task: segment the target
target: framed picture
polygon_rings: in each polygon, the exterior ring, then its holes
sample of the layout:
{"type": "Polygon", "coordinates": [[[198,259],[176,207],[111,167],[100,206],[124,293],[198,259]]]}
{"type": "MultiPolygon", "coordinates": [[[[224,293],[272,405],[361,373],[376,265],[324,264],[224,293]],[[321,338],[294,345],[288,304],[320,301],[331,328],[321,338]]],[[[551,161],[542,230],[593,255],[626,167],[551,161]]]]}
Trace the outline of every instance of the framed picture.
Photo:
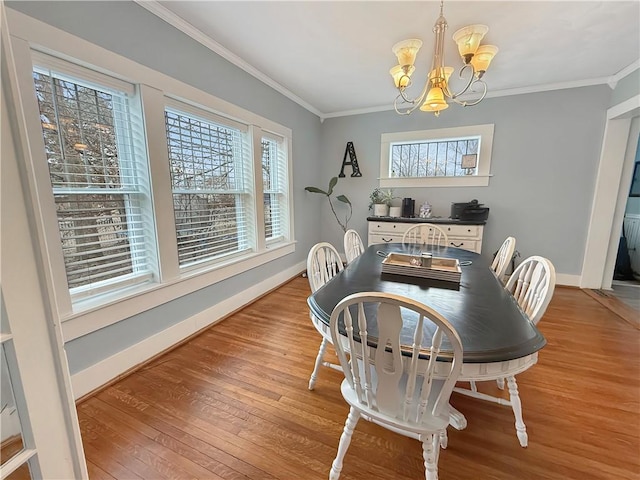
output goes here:
{"type": "Polygon", "coordinates": [[[630,187],[629,197],[640,197],[640,162],[636,162],[634,167],[634,171],[632,179],[631,188],[630,187]]]}
{"type": "Polygon", "coordinates": [[[477,154],[464,154],[466,155],[462,155],[462,159],[461,166],[464,169],[468,168],[469,169],[475,168],[477,165],[477,154]]]}

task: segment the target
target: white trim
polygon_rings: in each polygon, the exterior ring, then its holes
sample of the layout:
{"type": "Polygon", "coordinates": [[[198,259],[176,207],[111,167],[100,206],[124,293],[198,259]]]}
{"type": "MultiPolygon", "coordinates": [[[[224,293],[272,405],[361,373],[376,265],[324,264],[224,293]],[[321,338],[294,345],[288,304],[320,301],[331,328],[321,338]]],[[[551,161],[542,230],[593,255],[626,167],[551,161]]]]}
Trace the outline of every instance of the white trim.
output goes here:
{"type": "MultiPolygon", "coordinates": [[[[44,148],[37,104],[35,95],[26,95],[33,90],[31,50],[44,51],[59,58],[71,59],[80,64],[124,81],[139,85],[142,93],[146,117],[150,112],[150,99],[156,101],[163,95],[178,99],[245,125],[258,125],[269,132],[287,139],[291,156],[292,130],[168,76],[18,12],[8,9],[12,37],[19,62],[18,81],[24,101],[19,102],[21,116],[27,131],[20,136],[26,152],[36,144],[35,150],[25,157],[33,157],[32,161],[27,162],[29,189],[34,208],[40,249],[47,260],[43,265],[49,291],[54,293],[55,305],[53,310],[63,321],[62,330],[67,341],[89,333],[174,299],[294,252],[293,229],[288,239],[249,256],[235,264],[222,262],[206,267],[207,271],[181,272],[176,268],[166,268],[176,257],[166,243],[169,233],[175,243],[175,226],[166,219],[156,226],[162,266],[162,283],[139,285],[75,303],[72,308],[68,291],[61,249],[51,248],[59,243],[55,207],[52,200],[41,193],[50,190],[49,174],[44,157],[44,148]],[[101,66],[93,65],[97,58],[101,66]],[[123,295],[117,299],[115,293],[123,295]]],[[[171,190],[158,191],[159,185],[170,185],[165,153],[160,156],[154,156],[150,162],[153,179],[156,218],[163,218],[162,212],[173,210],[171,190]]],[[[164,123],[145,117],[148,127],[145,132],[148,142],[160,145],[167,145],[164,123]]],[[[289,169],[289,187],[292,192],[293,174],[289,169]]],[[[289,196],[290,208],[293,216],[293,197],[289,196]]],[[[163,96],[161,106],[164,110],[166,100],[163,96]]],[[[161,107],[156,107],[151,109],[155,114],[161,107]]],[[[293,159],[289,156],[289,166],[293,159]]]]}
{"type": "Polygon", "coordinates": [[[65,341],[69,341],[87,334],[178,298],[197,290],[267,263],[295,251],[295,245],[292,243],[270,248],[265,252],[228,265],[221,265],[211,270],[194,272],[190,277],[186,274],[168,283],[140,287],[132,290],[131,295],[125,298],[119,296],[110,303],[102,302],[96,305],[86,304],[86,310],[63,319],[62,327],[65,341]]]}
{"type": "MultiPolygon", "coordinates": [[[[569,89],[589,86],[602,85],[608,85],[612,77],[599,77],[599,78],[557,83],[498,90],[489,90],[485,98],[494,98],[510,96],[537,93],[556,90],[569,89]]],[[[321,116],[321,120],[339,117],[387,111],[394,111],[393,103],[391,98],[389,104],[371,107],[327,113],[321,116]]]]}
{"type": "Polygon", "coordinates": [[[323,114],[314,107],[268,76],[233,53],[228,50],[195,27],[164,7],[155,0],[133,0],[139,5],[163,20],[170,25],[184,33],[196,41],[239,68],[243,70],[262,82],[317,116],[322,118],[323,114]]]}
{"type": "Polygon", "coordinates": [[[258,298],[287,281],[304,270],[307,264],[303,261],[253,286],[242,292],[224,300],[214,306],[162,331],[87,368],[71,376],[75,398],[77,399],[96,389],[132,368],[204,328],[214,324],[238,309],[249,304],[258,298]]]}
{"type": "Polygon", "coordinates": [[[605,283],[604,276],[608,257],[610,256],[610,250],[618,247],[610,244],[611,234],[614,228],[614,218],[617,211],[625,207],[618,202],[618,196],[622,179],[625,156],[631,125],[631,116],[638,113],[638,107],[640,103],[640,95],[637,95],[607,110],[607,117],[598,168],[583,262],[580,288],[601,289],[605,283]]]}
{"type": "Polygon", "coordinates": [[[640,68],[640,58],[614,75],[609,79],[608,84],[611,89],[615,89],[619,81],[632,73],[636,70],[640,68]]]}
{"type": "Polygon", "coordinates": [[[564,274],[560,274],[556,273],[556,285],[579,287],[581,282],[581,275],[564,274]]]}
{"type": "MultiPolygon", "coordinates": [[[[325,113],[319,110],[235,54],[225,48],[201,31],[154,0],[133,0],[139,5],[206,47],[277,91],[283,95],[317,116],[323,121],[328,118],[332,118],[370,113],[393,110],[392,98],[388,105],[325,113]]],[[[565,89],[604,84],[608,85],[613,89],[618,81],[639,67],[640,59],[613,76],[533,86],[511,89],[489,91],[486,97],[490,98],[565,89]]]]}
{"type": "Polygon", "coordinates": [[[241,123],[258,125],[263,128],[287,137],[292,137],[291,129],[169,76],[138,63],[116,53],[91,43],[57,28],[16,11],[8,8],[7,15],[11,28],[11,35],[24,39],[33,49],[66,59],[70,59],[85,66],[132,83],[149,85],[186,102],[203,106],[241,123]]]}

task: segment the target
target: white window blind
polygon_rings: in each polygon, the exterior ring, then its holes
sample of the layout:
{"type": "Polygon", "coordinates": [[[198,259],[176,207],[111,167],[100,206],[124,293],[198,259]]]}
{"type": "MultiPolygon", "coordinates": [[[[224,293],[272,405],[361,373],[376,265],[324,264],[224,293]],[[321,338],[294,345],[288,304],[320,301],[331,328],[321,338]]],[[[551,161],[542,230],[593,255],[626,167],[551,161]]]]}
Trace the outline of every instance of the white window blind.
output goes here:
{"type": "Polygon", "coordinates": [[[255,243],[253,230],[254,216],[252,209],[252,186],[251,151],[247,129],[242,129],[232,122],[226,124],[220,118],[203,111],[198,116],[192,113],[193,107],[178,110],[172,107],[165,110],[166,131],[170,165],[179,263],[180,267],[186,267],[200,262],[216,260],[252,250],[255,243]]]}
{"type": "Polygon", "coordinates": [[[101,75],[93,71],[91,78],[76,78],[66,72],[58,72],[36,55],[39,65],[34,68],[33,76],[39,108],[49,172],[55,203],[67,279],[72,298],[77,299],[149,280],[155,269],[154,237],[150,200],[146,151],[141,117],[131,106],[133,86],[129,85],[126,91],[114,89],[111,82],[105,79],[105,84],[96,84],[101,75]]]}
{"type": "Polygon", "coordinates": [[[264,220],[265,238],[268,243],[276,242],[286,238],[288,231],[288,222],[289,214],[287,196],[288,189],[287,154],[287,147],[284,139],[279,137],[263,136],[261,141],[262,149],[262,165],[264,200],[264,220]]]}

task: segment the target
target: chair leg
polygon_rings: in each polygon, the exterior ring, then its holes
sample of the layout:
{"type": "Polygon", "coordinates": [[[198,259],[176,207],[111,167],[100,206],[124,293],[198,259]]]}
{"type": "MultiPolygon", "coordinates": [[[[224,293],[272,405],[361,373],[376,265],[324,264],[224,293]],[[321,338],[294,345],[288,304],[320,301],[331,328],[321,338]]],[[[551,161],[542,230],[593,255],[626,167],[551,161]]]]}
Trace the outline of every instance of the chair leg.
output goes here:
{"type": "Polygon", "coordinates": [[[355,428],[360,417],[360,413],[351,406],[342,434],[340,438],[337,455],[332,464],[329,476],[329,480],[338,480],[343,466],[343,460],[350,443],[355,428]]]}
{"type": "Polygon", "coordinates": [[[445,429],[441,431],[439,435],[440,437],[440,446],[442,449],[446,449],[448,445],[448,438],[446,429],[445,429]]]}
{"type": "Polygon", "coordinates": [[[308,388],[313,391],[315,385],[320,367],[322,363],[323,359],[328,343],[329,343],[326,338],[323,338],[319,348],[318,354],[316,358],[314,369],[311,375],[308,388]]]}
{"type": "Polygon", "coordinates": [[[521,402],[519,396],[517,384],[514,376],[506,377],[509,391],[511,404],[515,419],[515,425],[519,441],[522,447],[527,447],[528,443],[528,436],[526,432],[526,427],[523,419],[521,402]]]}
{"type": "Polygon", "coordinates": [[[440,436],[437,432],[436,434],[427,434],[421,435],[421,439],[423,448],[423,456],[425,468],[425,476],[426,480],[438,480],[437,464],[438,460],[440,444],[440,436]]]}

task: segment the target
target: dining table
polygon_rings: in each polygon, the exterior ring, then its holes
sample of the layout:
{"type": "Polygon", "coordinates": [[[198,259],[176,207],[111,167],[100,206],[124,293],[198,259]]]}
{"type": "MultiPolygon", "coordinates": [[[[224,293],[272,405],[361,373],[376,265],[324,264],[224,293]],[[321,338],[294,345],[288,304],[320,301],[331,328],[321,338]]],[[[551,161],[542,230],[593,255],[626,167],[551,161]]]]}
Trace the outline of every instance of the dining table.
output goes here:
{"type": "MultiPolygon", "coordinates": [[[[463,364],[459,381],[470,382],[471,388],[456,387],[456,392],[477,398],[511,406],[514,413],[516,432],[521,445],[526,447],[528,440],[515,376],[537,363],[538,353],[546,344],[545,338],[522,310],[513,296],[502,284],[491,270],[489,259],[473,252],[453,247],[396,243],[372,244],[332,279],[307,298],[314,325],[325,338],[330,338],[329,323],[332,311],[342,299],[354,293],[369,292],[381,292],[400,295],[417,301],[435,310],[447,319],[456,330],[461,339],[463,348],[463,364]],[[383,261],[392,253],[421,257],[426,253],[436,258],[457,259],[461,272],[459,281],[441,280],[383,272],[383,261]],[[475,387],[475,381],[496,381],[503,385],[506,378],[510,399],[481,393],[475,387]]],[[[462,413],[451,407],[450,424],[458,429],[465,428],[467,421],[462,413]]],[[[411,319],[405,319],[406,331],[401,332],[401,344],[411,349],[411,319]]],[[[450,361],[445,347],[437,357],[440,362],[450,361]]]]}

